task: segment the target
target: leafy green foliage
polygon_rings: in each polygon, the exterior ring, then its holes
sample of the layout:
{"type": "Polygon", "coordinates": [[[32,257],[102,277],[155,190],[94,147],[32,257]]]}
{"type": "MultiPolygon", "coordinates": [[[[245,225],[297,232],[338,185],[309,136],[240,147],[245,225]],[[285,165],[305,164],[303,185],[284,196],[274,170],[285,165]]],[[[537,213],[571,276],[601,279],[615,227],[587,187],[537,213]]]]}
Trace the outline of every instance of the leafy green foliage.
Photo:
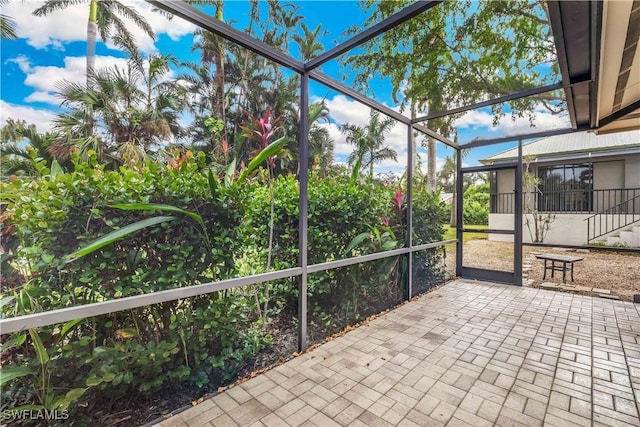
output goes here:
{"type": "Polygon", "coordinates": [[[483,183],[485,184],[472,185],[467,188],[464,193],[464,207],[463,216],[465,224],[482,225],[488,225],[489,211],[489,183],[483,183]]]}
{"type": "MultiPolygon", "coordinates": [[[[111,171],[95,163],[95,155],[89,153],[93,163],[81,163],[76,154],[74,171],[50,173],[43,162],[37,164],[43,177],[32,181],[18,180],[2,184],[4,250],[9,257],[6,262],[18,271],[10,287],[4,276],[0,307],[3,316],[14,316],[102,301],[290,267],[298,266],[298,183],[294,175],[271,177],[267,170],[256,166],[251,175],[225,186],[209,169],[202,169],[201,155],[189,156],[172,166],[152,162],[111,171]]],[[[2,349],[4,358],[2,399],[17,406],[31,404],[75,410],[96,399],[118,406],[117,396],[154,392],[177,382],[203,387],[230,382],[245,363],[271,342],[271,319],[296,312],[297,288],[291,280],[279,280],[90,318],[7,337],[2,349]]],[[[403,247],[406,206],[401,189],[375,180],[360,186],[344,175],[328,176],[318,170],[311,172],[309,182],[309,264],[403,247]]],[[[309,275],[310,324],[321,325],[320,336],[400,302],[407,270],[402,256],[309,275]]],[[[413,230],[422,241],[438,241],[442,235],[439,199],[417,185],[413,230]]],[[[417,258],[422,269],[440,265],[439,253],[417,258]]]]}
{"type": "MultiPolygon", "coordinates": [[[[153,162],[139,168],[108,171],[99,166],[77,162],[74,172],[46,176],[30,182],[18,180],[3,185],[5,248],[14,258],[12,262],[23,278],[10,288],[3,288],[13,299],[2,306],[3,315],[11,316],[84,304],[206,282],[232,275],[237,242],[236,229],[242,217],[243,190],[219,187],[212,198],[206,176],[200,172],[196,159],[190,159],[177,170],[153,162]],[[168,212],[168,205],[181,207],[172,210],[176,217],[154,216],[155,212],[168,212]],[[210,237],[210,246],[201,228],[206,227],[210,237]],[[127,230],[129,224],[146,225],[127,230]],[[68,256],[77,247],[85,250],[68,256]]],[[[36,349],[46,348],[50,354],[44,374],[56,388],[72,390],[91,386],[85,395],[73,394],[74,399],[89,400],[98,393],[121,395],[156,389],[170,381],[191,376],[191,381],[203,386],[212,378],[229,377],[244,359],[262,348],[267,340],[265,334],[253,334],[251,300],[242,293],[229,293],[168,303],[93,318],[71,327],[64,343],[53,347],[56,327],[43,328],[32,340],[36,349]]],[[[31,401],[32,376],[25,374],[33,366],[43,366],[46,352],[29,350],[24,343],[6,351],[18,375],[3,390],[3,401],[13,401],[17,406],[31,401]]]]}
{"type": "MultiPolygon", "coordinates": [[[[52,154],[60,151],[58,142],[60,135],[51,132],[39,133],[36,129],[35,125],[29,125],[23,120],[14,120],[9,118],[4,126],[0,130],[0,152],[2,164],[2,176],[7,177],[12,175],[29,176],[33,176],[37,175],[36,164],[41,161],[45,161],[47,166],[52,166],[55,161],[58,169],[61,169],[58,160],[52,154]]],[[[66,163],[61,159],[60,160],[66,167],[66,163]]]]}
{"type": "Polygon", "coordinates": [[[349,156],[347,160],[348,165],[352,168],[352,180],[356,180],[361,170],[369,170],[369,178],[373,179],[373,173],[374,165],[384,160],[391,159],[397,162],[397,152],[389,147],[385,145],[385,134],[388,133],[395,124],[395,120],[388,117],[381,120],[379,112],[371,110],[369,124],[365,127],[361,127],[354,124],[346,123],[340,126],[340,130],[346,137],[346,142],[355,145],[354,151],[349,156]]]}
{"type": "MultiPolygon", "coordinates": [[[[391,79],[395,98],[430,113],[444,111],[452,106],[465,105],[523,90],[558,81],[560,73],[555,60],[556,54],[551,35],[545,2],[524,0],[506,2],[461,0],[443,3],[368,42],[358,54],[351,56],[345,61],[357,75],[355,81],[362,87],[367,87],[373,75],[391,79]]],[[[559,92],[510,102],[507,110],[504,105],[492,106],[495,120],[505,115],[505,111],[510,111],[513,116],[526,116],[533,122],[536,107],[541,101],[550,111],[559,112],[563,107],[563,98],[559,92]]],[[[382,2],[367,0],[363,3],[370,14],[364,25],[366,27],[378,22],[408,5],[409,1],[382,2]]],[[[429,126],[445,135],[454,133],[453,123],[460,115],[451,116],[429,121],[429,126]]]]}
{"type": "Polygon", "coordinates": [[[557,215],[553,212],[539,212],[535,205],[535,199],[534,195],[541,192],[539,187],[540,183],[540,178],[531,171],[531,162],[534,158],[530,156],[524,156],[524,163],[525,171],[523,174],[523,187],[526,193],[523,201],[524,223],[528,230],[531,241],[536,242],[543,243],[546,236],[557,215]]]}

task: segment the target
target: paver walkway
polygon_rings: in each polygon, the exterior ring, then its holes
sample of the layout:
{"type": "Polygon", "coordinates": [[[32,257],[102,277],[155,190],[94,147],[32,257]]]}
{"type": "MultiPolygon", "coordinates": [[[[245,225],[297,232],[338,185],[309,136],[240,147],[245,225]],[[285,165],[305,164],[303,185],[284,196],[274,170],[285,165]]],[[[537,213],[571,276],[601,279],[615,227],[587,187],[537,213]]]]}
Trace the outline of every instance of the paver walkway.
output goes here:
{"type": "Polygon", "coordinates": [[[640,426],[640,305],[551,291],[457,280],[343,336],[162,422],[160,426],[332,426],[339,425],[368,426],[434,426],[441,425],[460,426],[577,425],[640,426]]]}

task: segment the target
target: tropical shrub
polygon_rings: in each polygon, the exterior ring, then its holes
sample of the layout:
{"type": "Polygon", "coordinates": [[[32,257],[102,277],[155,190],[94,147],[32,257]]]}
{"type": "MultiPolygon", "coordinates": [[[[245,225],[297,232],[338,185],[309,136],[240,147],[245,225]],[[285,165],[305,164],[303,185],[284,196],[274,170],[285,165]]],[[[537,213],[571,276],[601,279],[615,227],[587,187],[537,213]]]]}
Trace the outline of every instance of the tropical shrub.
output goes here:
{"type": "MultiPolygon", "coordinates": [[[[144,167],[111,171],[89,164],[78,163],[72,173],[50,175],[31,182],[15,181],[3,186],[3,196],[7,203],[4,211],[5,249],[10,251],[26,282],[2,293],[13,300],[1,307],[4,316],[25,314],[191,285],[235,275],[233,254],[238,252],[236,230],[243,216],[243,202],[246,196],[241,189],[221,187],[212,197],[206,178],[194,158],[176,170],[151,161],[144,167]],[[199,213],[204,220],[205,230],[187,215],[142,229],[127,239],[122,239],[93,253],[70,262],[65,256],[77,248],[116,228],[150,218],[151,212],[117,209],[113,205],[128,202],[170,204],[199,213]]],[[[246,357],[259,351],[269,339],[268,335],[256,331],[253,301],[246,292],[234,290],[89,318],[70,328],[62,346],[58,345],[59,327],[40,328],[43,346],[65,357],[51,357],[47,366],[50,386],[62,390],[74,390],[92,385],[91,393],[114,397],[154,389],[175,378],[187,378],[200,386],[212,379],[229,380],[246,357]]],[[[28,384],[33,384],[33,375],[26,371],[2,389],[4,403],[26,404],[35,400],[28,384]]],[[[7,350],[2,359],[11,361],[14,367],[37,366],[32,336],[16,337],[21,344],[7,350]]]]}
{"type": "MultiPolygon", "coordinates": [[[[309,180],[308,233],[308,263],[313,264],[384,250],[381,246],[360,246],[348,254],[347,248],[352,240],[372,225],[381,227],[381,219],[393,214],[391,203],[393,190],[382,185],[364,186],[357,185],[344,176],[322,178],[312,173],[309,180]]],[[[299,204],[297,180],[292,176],[279,176],[274,181],[274,212],[273,269],[289,268],[298,265],[298,214],[299,204]]],[[[265,183],[253,182],[251,193],[251,204],[246,207],[247,211],[240,228],[240,239],[244,242],[243,247],[256,247],[252,252],[252,265],[257,266],[253,273],[264,272],[266,264],[269,229],[269,189],[265,183]]],[[[363,285],[362,274],[356,276],[353,271],[341,273],[337,270],[314,275],[308,281],[308,294],[314,297],[314,302],[326,308],[340,306],[343,310],[342,315],[348,318],[358,318],[357,314],[345,305],[346,295],[354,295],[354,289],[363,285]]],[[[292,305],[297,301],[297,290],[287,286],[276,286],[270,296],[277,306],[292,305]]],[[[371,272],[365,276],[375,276],[375,272],[371,272]]],[[[403,246],[401,241],[394,247],[403,246]]]]}
{"type": "Polygon", "coordinates": [[[489,216],[489,184],[472,185],[464,192],[464,206],[463,215],[465,224],[482,225],[487,225],[489,216]]]}
{"type": "MultiPolygon", "coordinates": [[[[267,271],[298,266],[298,182],[294,176],[271,177],[264,169],[252,180],[213,181],[205,167],[203,155],[186,154],[179,162],[153,163],[109,171],[94,163],[76,163],[72,172],[51,171],[42,163],[38,164],[40,178],[30,181],[17,180],[2,184],[3,262],[12,269],[3,269],[2,315],[7,317],[109,300],[267,271]],[[83,256],[68,257],[78,249],[134,224],[150,225],[83,256]]],[[[223,384],[234,378],[242,366],[271,342],[272,320],[282,315],[295,322],[298,291],[292,280],[280,280],[85,319],[4,336],[2,401],[14,409],[23,405],[75,411],[73,417],[80,423],[98,401],[107,412],[128,396],[151,392],[180,383],[200,387],[223,384]]],[[[401,190],[375,181],[359,185],[345,176],[321,176],[312,171],[309,181],[309,265],[402,247],[405,241],[406,202],[401,190]]],[[[308,275],[310,326],[318,325],[318,338],[401,301],[406,274],[406,257],[396,257],[308,275]]],[[[418,188],[414,211],[414,231],[422,243],[442,239],[439,199],[418,188]]],[[[414,262],[422,272],[441,265],[441,253],[416,253],[414,262]]]]}
{"type": "MultiPolygon", "coordinates": [[[[429,193],[424,185],[417,183],[414,187],[413,208],[413,241],[414,245],[437,242],[443,239],[444,231],[443,225],[449,220],[449,211],[447,205],[441,201],[439,193],[429,193]]],[[[414,252],[413,257],[413,295],[424,292],[433,286],[444,282],[446,274],[444,266],[444,259],[446,255],[444,247],[414,252]]]]}

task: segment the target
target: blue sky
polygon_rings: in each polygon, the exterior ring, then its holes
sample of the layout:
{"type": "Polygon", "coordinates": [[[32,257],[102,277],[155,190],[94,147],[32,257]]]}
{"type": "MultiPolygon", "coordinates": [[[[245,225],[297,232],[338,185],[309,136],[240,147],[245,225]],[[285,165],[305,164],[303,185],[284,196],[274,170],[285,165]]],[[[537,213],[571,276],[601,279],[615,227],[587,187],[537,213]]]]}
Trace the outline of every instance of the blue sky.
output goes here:
{"type": "MultiPolygon", "coordinates": [[[[3,7],[3,14],[14,17],[18,26],[18,40],[2,41],[0,56],[2,67],[0,117],[3,124],[7,117],[20,118],[36,124],[40,131],[48,130],[53,114],[60,109],[55,94],[58,82],[62,79],[84,81],[86,25],[89,7],[85,4],[74,6],[44,18],[33,17],[30,13],[42,3],[13,1],[3,7]]],[[[172,53],[184,60],[195,59],[197,55],[191,52],[194,26],[178,18],[169,21],[161,15],[151,10],[151,6],[140,0],[128,2],[147,18],[158,36],[155,42],[132,26],[138,45],[143,52],[172,53]]],[[[326,49],[349,38],[343,33],[350,25],[363,23],[366,15],[356,1],[295,1],[309,28],[315,28],[319,23],[329,32],[321,39],[326,49]]],[[[368,108],[318,84],[311,84],[312,99],[326,98],[332,117],[332,123],[324,124],[336,141],[335,157],[339,162],[352,150],[338,130],[338,125],[347,122],[365,125],[369,117],[368,108]]],[[[466,142],[476,137],[487,138],[532,131],[526,119],[512,120],[509,116],[502,119],[497,127],[492,126],[493,118],[489,110],[477,110],[467,114],[456,122],[460,142],[466,142]]],[[[388,135],[388,144],[398,151],[401,161],[382,164],[376,169],[381,172],[402,170],[406,164],[406,127],[398,124],[388,135]]],[[[226,1],[223,17],[237,29],[243,29],[248,21],[249,3],[244,1],[226,1]]],[[[97,45],[97,66],[124,65],[125,54],[108,41],[97,45]]],[[[537,130],[568,126],[566,117],[551,116],[542,110],[537,119],[537,130]]],[[[376,100],[393,108],[390,84],[376,79],[375,88],[376,100]]],[[[514,144],[475,150],[467,156],[465,163],[473,165],[480,159],[514,144]]],[[[322,67],[322,71],[336,79],[342,80],[341,70],[336,60],[322,67]]],[[[452,152],[441,145],[437,152],[439,165],[452,152]]],[[[262,17],[267,4],[261,2],[262,17]]],[[[424,158],[425,150],[419,148],[419,153],[424,158]]]]}

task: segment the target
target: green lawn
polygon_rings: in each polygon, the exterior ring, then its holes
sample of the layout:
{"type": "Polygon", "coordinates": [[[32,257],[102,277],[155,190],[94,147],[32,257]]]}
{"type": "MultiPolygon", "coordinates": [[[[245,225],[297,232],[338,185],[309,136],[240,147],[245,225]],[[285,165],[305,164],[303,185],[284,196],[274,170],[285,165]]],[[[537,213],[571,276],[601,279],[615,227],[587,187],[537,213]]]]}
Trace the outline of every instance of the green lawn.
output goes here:
{"type": "MultiPolygon", "coordinates": [[[[481,233],[467,232],[463,234],[463,239],[465,243],[470,240],[474,240],[487,239],[487,233],[481,233]]],[[[448,240],[456,238],[456,230],[447,224],[443,227],[445,227],[445,233],[442,240],[448,240]]],[[[465,228],[487,229],[489,225],[466,225],[465,228]]]]}
{"type": "MultiPolygon", "coordinates": [[[[471,240],[478,240],[487,239],[488,235],[487,233],[481,233],[467,232],[463,234],[463,242],[467,242],[471,240]]],[[[443,240],[448,240],[456,238],[456,232],[455,228],[451,228],[449,224],[444,225],[445,231],[443,238],[443,240]]],[[[445,245],[445,249],[447,254],[453,254],[454,257],[456,253],[456,243],[445,245]]],[[[466,225],[466,228],[487,229],[489,225],[466,225]]]]}

